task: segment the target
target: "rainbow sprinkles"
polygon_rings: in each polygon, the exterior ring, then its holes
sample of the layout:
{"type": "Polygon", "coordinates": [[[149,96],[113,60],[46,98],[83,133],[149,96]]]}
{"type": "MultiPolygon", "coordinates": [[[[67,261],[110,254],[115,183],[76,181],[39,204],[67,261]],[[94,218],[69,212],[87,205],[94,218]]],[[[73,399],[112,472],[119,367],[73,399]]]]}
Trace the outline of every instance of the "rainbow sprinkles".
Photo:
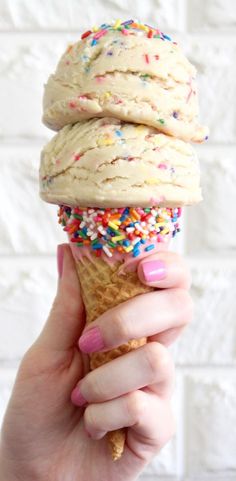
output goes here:
{"type": "Polygon", "coordinates": [[[98,257],[103,253],[108,257],[112,257],[115,251],[124,254],[130,254],[134,257],[138,257],[142,252],[147,252],[153,250],[161,242],[166,242],[180,231],[178,220],[181,215],[181,208],[160,208],[156,207],[148,208],[135,208],[131,207],[121,208],[74,208],[67,206],[60,206],[58,214],[59,222],[67,233],[70,241],[79,247],[89,246],[94,254],[98,257]]]}
{"type": "MultiPolygon", "coordinates": [[[[117,31],[124,35],[144,35],[148,38],[156,38],[160,39],[164,41],[172,41],[171,37],[165,34],[158,29],[148,25],[140,23],[131,19],[126,21],[122,22],[118,20],[111,24],[104,23],[99,27],[94,26],[92,29],[85,32],[81,35],[81,40],[87,39],[89,36],[91,39],[91,46],[95,46],[99,41],[99,39],[105,35],[110,31],[117,31]]],[[[148,58],[147,61],[148,64],[148,58]]]]}

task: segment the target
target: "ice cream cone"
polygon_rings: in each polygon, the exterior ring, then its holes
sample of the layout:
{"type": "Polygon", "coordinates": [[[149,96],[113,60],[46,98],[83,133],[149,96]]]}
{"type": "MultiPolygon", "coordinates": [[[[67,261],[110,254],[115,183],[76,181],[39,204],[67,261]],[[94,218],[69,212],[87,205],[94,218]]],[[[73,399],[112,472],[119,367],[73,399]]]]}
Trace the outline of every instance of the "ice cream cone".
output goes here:
{"type": "MultiPolygon", "coordinates": [[[[59,211],[59,221],[64,227],[68,235],[73,256],[74,256],[76,269],[81,286],[82,296],[85,307],[87,324],[95,321],[98,317],[111,308],[136,296],[153,290],[153,288],[146,286],[140,282],[137,273],[137,262],[149,254],[149,251],[155,252],[167,249],[170,239],[179,229],[178,219],[181,209],[137,208],[106,209],[92,208],[70,208],[62,205],[59,211]]],[[[104,364],[145,344],[148,340],[144,337],[140,339],[131,339],[127,343],[105,352],[95,352],[90,355],[90,369],[93,370],[104,364]]],[[[108,433],[108,438],[113,460],[118,460],[122,455],[125,443],[125,428],[108,433]]]]}
{"type": "MultiPolygon", "coordinates": [[[[144,285],[140,282],[136,272],[130,272],[120,275],[119,270],[122,265],[121,263],[109,264],[100,258],[89,259],[84,257],[80,260],[75,260],[76,269],[78,274],[81,286],[83,301],[85,306],[87,323],[91,323],[104,312],[133,297],[154,290],[144,285]]],[[[146,338],[142,338],[137,340],[131,340],[125,344],[106,352],[97,352],[90,355],[90,366],[91,370],[95,369],[101,365],[106,363],[130,351],[138,348],[146,343],[146,338]]],[[[113,460],[118,460],[123,453],[125,440],[125,428],[108,433],[108,438],[113,460]]]]}
{"type": "MultiPolygon", "coordinates": [[[[207,139],[208,129],[200,125],[198,119],[198,103],[195,82],[195,69],[184,56],[176,43],[158,29],[129,20],[122,23],[118,20],[110,25],[104,24],[83,34],[80,41],[68,48],[58,65],[55,75],[51,75],[45,87],[43,120],[46,125],[59,132],[42,150],[40,173],[40,195],[44,201],[60,205],[59,220],[68,235],[81,287],[88,323],[92,322],[104,312],[133,297],[152,290],[140,283],[136,271],[137,263],[142,257],[168,247],[170,238],[180,231],[178,221],[182,206],[196,204],[201,200],[200,175],[198,159],[189,141],[201,142],[207,139]]],[[[146,337],[138,340],[132,340],[107,352],[96,352],[90,356],[90,366],[92,370],[146,343],[146,337]]],[[[125,428],[107,434],[114,461],[121,457],[125,443],[125,428]]]]}

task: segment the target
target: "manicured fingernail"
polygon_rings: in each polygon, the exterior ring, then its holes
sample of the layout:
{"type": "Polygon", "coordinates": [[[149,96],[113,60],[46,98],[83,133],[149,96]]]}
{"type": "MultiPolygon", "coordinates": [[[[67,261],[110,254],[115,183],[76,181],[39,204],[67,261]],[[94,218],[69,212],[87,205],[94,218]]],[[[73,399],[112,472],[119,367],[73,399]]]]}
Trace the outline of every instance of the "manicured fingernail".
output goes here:
{"type": "Polygon", "coordinates": [[[144,274],[145,281],[150,282],[160,281],[164,279],[165,279],[167,273],[166,271],[166,267],[165,263],[161,260],[155,260],[153,261],[143,262],[142,266],[143,276],[144,274]]]}
{"type": "Polygon", "coordinates": [[[63,271],[63,266],[64,250],[64,246],[62,245],[58,245],[57,248],[57,260],[58,274],[61,279],[63,271]]]}
{"type": "Polygon", "coordinates": [[[85,353],[90,353],[98,351],[104,348],[105,347],[103,339],[99,328],[98,327],[94,327],[85,332],[80,338],[79,341],[79,348],[85,353]]]}
{"type": "Polygon", "coordinates": [[[78,384],[74,389],[71,394],[71,399],[72,403],[76,405],[77,406],[81,407],[88,403],[87,402],[87,401],[82,394],[80,388],[78,384]]]}

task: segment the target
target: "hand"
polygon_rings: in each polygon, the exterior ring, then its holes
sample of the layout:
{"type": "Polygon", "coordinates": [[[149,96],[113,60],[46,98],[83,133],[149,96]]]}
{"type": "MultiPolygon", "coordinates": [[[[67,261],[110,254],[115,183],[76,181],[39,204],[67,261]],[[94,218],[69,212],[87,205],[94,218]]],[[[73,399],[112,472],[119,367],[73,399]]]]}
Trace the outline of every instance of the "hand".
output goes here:
{"type": "Polygon", "coordinates": [[[85,328],[85,318],[78,280],[70,250],[67,245],[62,245],[58,251],[63,254],[63,266],[56,297],[50,315],[41,334],[23,358],[3,423],[0,456],[0,481],[100,481],[134,481],[145,466],[174,433],[174,426],[170,403],[174,380],[174,367],[166,346],[173,342],[191,317],[192,303],[188,293],[189,275],[180,257],[173,253],[163,252],[146,258],[139,263],[138,273],[141,281],[160,289],[134,298],[105,313],[91,325],[85,328]],[[87,356],[78,349],[78,341],[84,351],[96,350],[96,342],[106,350],[134,338],[148,336],[148,344],[89,373],[87,356]],[[122,458],[114,463],[107,448],[107,440],[103,437],[107,431],[115,429],[128,426],[125,450],[122,458]],[[159,265],[163,280],[155,281],[155,271],[159,265]],[[95,338],[84,334],[95,327],[95,338]],[[163,262],[166,266],[166,276],[164,277],[163,262]],[[74,406],[84,404],[85,400],[88,404],[83,407],[74,406]]]}

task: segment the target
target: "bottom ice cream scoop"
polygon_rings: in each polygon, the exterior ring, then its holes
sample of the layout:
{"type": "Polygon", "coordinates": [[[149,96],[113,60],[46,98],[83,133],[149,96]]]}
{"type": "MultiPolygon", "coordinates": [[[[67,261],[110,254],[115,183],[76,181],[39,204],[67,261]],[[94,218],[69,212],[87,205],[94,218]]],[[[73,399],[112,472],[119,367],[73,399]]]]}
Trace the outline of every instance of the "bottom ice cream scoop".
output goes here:
{"type": "Polygon", "coordinates": [[[41,155],[40,178],[40,194],[43,200],[52,203],[73,206],[119,207],[130,206],[134,207],[155,205],[171,207],[195,204],[201,200],[199,161],[195,152],[191,145],[181,140],[166,135],[151,127],[135,124],[126,123],[113,118],[96,119],[65,126],[44,148],[41,155]]]}

